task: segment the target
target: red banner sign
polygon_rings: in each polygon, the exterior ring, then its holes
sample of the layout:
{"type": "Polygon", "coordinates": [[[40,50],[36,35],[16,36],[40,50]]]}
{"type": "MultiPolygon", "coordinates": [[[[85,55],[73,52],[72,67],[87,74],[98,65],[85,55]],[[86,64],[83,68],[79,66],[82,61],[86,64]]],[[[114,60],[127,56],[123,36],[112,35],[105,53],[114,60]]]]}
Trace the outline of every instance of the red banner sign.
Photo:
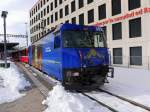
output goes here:
{"type": "Polygon", "coordinates": [[[135,11],[130,12],[124,15],[118,17],[107,19],[101,22],[94,24],[97,26],[105,26],[103,25],[109,24],[115,22],[121,21],[127,19],[137,16],[144,15],[142,14],[150,13],[150,8],[141,8],[143,9],[139,9],[135,11]]]}

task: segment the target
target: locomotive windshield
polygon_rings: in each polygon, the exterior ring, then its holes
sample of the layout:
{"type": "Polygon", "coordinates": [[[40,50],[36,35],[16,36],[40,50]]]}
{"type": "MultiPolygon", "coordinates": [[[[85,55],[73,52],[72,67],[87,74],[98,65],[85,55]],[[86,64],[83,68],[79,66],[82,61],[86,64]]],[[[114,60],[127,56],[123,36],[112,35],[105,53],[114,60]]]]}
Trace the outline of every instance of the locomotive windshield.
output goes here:
{"type": "Polygon", "coordinates": [[[63,43],[63,47],[72,48],[76,48],[85,47],[89,48],[98,47],[105,47],[104,35],[103,32],[99,32],[95,31],[96,32],[90,31],[65,31],[62,33],[63,43]]]}

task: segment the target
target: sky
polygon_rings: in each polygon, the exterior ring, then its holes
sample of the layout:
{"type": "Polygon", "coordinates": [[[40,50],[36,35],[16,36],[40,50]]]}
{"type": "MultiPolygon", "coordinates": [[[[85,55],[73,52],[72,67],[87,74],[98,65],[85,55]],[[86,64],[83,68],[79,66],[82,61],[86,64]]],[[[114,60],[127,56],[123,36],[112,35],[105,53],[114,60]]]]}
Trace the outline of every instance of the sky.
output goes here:
{"type": "MultiPolygon", "coordinates": [[[[29,12],[32,7],[38,0],[0,0],[0,34],[3,34],[3,19],[1,17],[1,11],[8,11],[7,20],[6,19],[7,25],[7,34],[25,34],[26,32],[26,26],[25,24],[26,22],[29,23],[29,12]]],[[[0,37],[0,41],[1,39],[3,37],[0,37]]],[[[15,40],[17,39],[12,39],[15,40]]],[[[29,24],[28,25],[29,27],[29,24]]],[[[11,39],[10,40],[11,42],[11,39]]]]}

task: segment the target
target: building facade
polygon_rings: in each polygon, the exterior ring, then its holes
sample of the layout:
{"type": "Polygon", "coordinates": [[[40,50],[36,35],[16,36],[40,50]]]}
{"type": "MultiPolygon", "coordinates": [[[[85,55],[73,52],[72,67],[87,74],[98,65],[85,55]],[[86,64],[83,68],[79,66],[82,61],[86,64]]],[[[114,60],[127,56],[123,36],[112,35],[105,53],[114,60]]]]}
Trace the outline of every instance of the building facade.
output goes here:
{"type": "Polygon", "coordinates": [[[59,24],[68,22],[69,23],[74,23],[84,25],[95,25],[100,26],[104,29],[106,36],[108,45],[111,55],[111,61],[113,65],[136,67],[150,68],[150,27],[150,0],[39,0],[32,8],[30,11],[30,32],[31,42],[33,43],[41,38],[41,36],[59,24]]]}

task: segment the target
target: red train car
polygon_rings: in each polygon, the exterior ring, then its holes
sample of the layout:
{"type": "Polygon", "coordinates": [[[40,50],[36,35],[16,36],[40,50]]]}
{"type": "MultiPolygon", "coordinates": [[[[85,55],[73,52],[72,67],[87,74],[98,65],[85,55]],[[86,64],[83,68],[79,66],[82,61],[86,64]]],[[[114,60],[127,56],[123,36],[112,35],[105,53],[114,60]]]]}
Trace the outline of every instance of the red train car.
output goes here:
{"type": "Polygon", "coordinates": [[[28,63],[28,49],[26,48],[24,49],[19,51],[19,61],[24,63],[28,63]]]}
{"type": "Polygon", "coordinates": [[[24,63],[28,63],[28,48],[23,48],[25,49],[18,50],[14,52],[12,52],[12,61],[19,61],[24,63]]]}

